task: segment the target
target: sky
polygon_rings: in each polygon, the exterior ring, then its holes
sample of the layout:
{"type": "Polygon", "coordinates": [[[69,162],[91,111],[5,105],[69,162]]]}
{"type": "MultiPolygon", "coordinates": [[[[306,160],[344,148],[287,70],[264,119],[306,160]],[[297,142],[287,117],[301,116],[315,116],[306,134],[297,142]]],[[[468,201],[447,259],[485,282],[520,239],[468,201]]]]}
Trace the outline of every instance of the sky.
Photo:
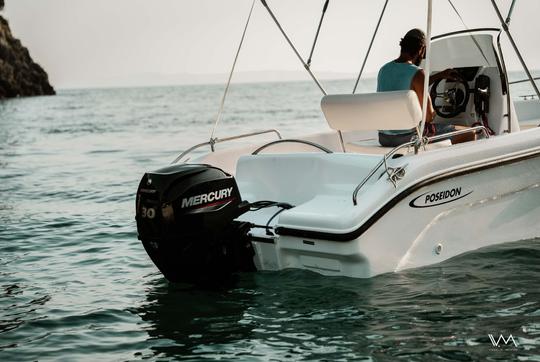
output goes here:
{"type": "MultiPolygon", "coordinates": [[[[2,15],[8,19],[13,33],[30,51],[33,58],[45,68],[53,85],[59,88],[106,86],[146,85],[221,81],[229,71],[242,33],[252,0],[7,0],[2,15]]],[[[331,0],[324,20],[312,63],[313,72],[324,77],[353,76],[358,73],[385,0],[331,0]]],[[[259,0],[257,0],[236,70],[241,80],[265,79],[269,73],[279,73],[282,78],[308,77],[259,0]]],[[[416,27],[426,29],[426,0],[390,0],[365,70],[367,74],[374,74],[381,65],[398,56],[398,41],[408,29],[416,27]]],[[[266,0],[305,60],[309,54],[321,12],[324,0],[266,0]]],[[[540,67],[540,51],[536,34],[540,34],[540,0],[522,0],[517,2],[512,18],[511,31],[529,66],[536,69],[540,67]]],[[[452,0],[468,28],[500,26],[490,0],[452,0]]],[[[433,35],[465,28],[446,0],[433,0],[433,35]]],[[[509,69],[520,69],[519,62],[508,46],[508,40],[502,40],[509,69]]],[[[496,0],[505,17],[511,0],[496,0]]]]}

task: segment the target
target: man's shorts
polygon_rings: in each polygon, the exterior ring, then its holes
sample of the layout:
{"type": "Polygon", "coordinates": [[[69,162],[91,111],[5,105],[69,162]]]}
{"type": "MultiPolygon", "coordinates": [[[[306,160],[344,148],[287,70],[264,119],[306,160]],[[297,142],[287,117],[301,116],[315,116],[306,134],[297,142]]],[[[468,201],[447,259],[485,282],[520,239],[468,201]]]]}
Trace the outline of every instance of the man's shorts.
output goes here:
{"type": "MultiPolygon", "coordinates": [[[[410,142],[412,138],[416,135],[416,130],[412,130],[403,133],[397,134],[391,134],[379,132],[379,143],[384,147],[395,147],[405,143],[410,142]]],[[[424,134],[425,137],[432,137],[432,136],[444,134],[456,131],[455,125],[434,123],[429,123],[425,125],[424,134]]],[[[446,139],[442,139],[441,141],[446,139]]]]}

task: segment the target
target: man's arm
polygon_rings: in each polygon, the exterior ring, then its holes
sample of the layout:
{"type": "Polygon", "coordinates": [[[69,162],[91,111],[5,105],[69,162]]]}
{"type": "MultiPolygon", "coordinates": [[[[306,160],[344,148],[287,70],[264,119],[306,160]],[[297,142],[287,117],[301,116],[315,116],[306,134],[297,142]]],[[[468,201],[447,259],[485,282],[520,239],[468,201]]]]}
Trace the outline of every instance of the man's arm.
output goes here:
{"type": "MultiPolygon", "coordinates": [[[[424,84],[425,74],[423,69],[421,69],[416,72],[411,82],[411,90],[415,91],[418,97],[421,108],[423,103],[423,98],[424,84]]],[[[428,92],[427,96],[428,96],[427,108],[427,112],[426,122],[431,122],[433,119],[435,114],[432,103],[428,92]]]]}
{"type": "Polygon", "coordinates": [[[453,81],[458,80],[461,78],[460,73],[453,69],[446,69],[446,70],[433,74],[430,76],[429,83],[430,85],[434,83],[436,81],[443,79],[448,79],[453,81]]]}

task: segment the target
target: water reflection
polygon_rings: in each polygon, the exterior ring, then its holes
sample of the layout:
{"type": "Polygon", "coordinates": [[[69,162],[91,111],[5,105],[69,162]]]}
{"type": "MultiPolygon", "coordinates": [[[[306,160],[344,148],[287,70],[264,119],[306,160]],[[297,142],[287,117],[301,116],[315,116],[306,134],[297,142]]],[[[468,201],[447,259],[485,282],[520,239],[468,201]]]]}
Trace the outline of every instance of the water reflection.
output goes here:
{"type": "Polygon", "coordinates": [[[363,355],[361,351],[374,336],[370,319],[365,317],[371,312],[370,300],[372,280],[352,280],[348,278],[326,278],[306,271],[287,271],[276,273],[244,273],[235,287],[228,290],[202,290],[172,285],[162,280],[153,280],[149,286],[146,301],[136,309],[136,313],[148,324],[147,332],[150,339],[159,339],[160,343],[152,347],[155,355],[173,357],[240,358],[244,356],[259,357],[270,356],[279,360],[294,360],[302,356],[320,355],[321,358],[344,354],[363,355]],[[356,336],[351,338],[349,332],[356,336]]]}
{"type": "Polygon", "coordinates": [[[138,307],[135,311],[148,325],[147,332],[150,339],[158,339],[162,341],[151,348],[158,356],[184,356],[192,354],[194,349],[198,346],[216,343],[228,343],[247,338],[251,331],[251,327],[246,324],[240,323],[246,310],[253,302],[253,296],[248,293],[238,293],[233,290],[208,290],[170,284],[162,279],[155,279],[148,287],[146,302],[138,307]]]}
{"type": "MultiPolygon", "coordinates": [[[[236,360],[268,360],[293,361],[302,359],[317,360],[360,360],[373,358],[395,360],[431,360],[442,359],[475,360],[489,356],[493,347],[487,333],[513,334],[522,346],[521,355],[538,358],[537,322],[531,321],[538,312],[539,291],[533,292],[526,284],[531,270],[513,271],[505,267],[501,280],[497,276],[497,265],[508,261],[530,263],[531,255],[540,256],[538,246],[531,248],[513,245],[489,249],[451,260],[440,265],[384,275],[369,279],[330,278],[304,271],[262,272],[242,275],[236,287],[228,290],[210,291],[180,288],[158,280],[149,289],[146,302],[136,311],[149,324],[148,335],[154,342],[152,348],[156,356],[236,360]]],[[[503,359],[513,357],[513,351],[503,350],[497,356],[503,359]]]]}

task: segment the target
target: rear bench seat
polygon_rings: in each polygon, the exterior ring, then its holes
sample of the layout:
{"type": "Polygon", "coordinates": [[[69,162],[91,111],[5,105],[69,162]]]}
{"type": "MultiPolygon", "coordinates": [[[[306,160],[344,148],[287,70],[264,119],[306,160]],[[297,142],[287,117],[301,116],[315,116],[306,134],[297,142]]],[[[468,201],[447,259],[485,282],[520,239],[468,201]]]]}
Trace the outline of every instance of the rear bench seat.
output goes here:
{"type": "MultiPolygon", "coordinates": [[[[295,154],[265,154],[242,156],[238,161],[236,177],[242,198],[251,202],[263,200],[286,202],[296,206],[292,209],[287,210],[279,215],[279,224],[284,226],[303,225],[315,225],[319,228],[338,229],[349,228],[358,221],[359,213],[365,212],[364,208],[353,207],[352,194],[354,189],[380,160],[382,156],[376,155],[368,155],[336,153],[331,154],[319,153],[299,153],[295,154]]],[[[369,183],[374,183],[378,179],[374,176],[369,183]]]]}
{"type": "Polygon", "coordinates": [[[380,160],[382,156],[336,153],[329,154],[323,153],[296,153],[292,154],[263,154],[242,156],[238,161],[236,175],[242,198],[250,201],[265,200],[282,201],[297,205],[305,202],[320,194],[334,195],[343,194],[350,198],[354,189],[359,183],[380,160]]]}

